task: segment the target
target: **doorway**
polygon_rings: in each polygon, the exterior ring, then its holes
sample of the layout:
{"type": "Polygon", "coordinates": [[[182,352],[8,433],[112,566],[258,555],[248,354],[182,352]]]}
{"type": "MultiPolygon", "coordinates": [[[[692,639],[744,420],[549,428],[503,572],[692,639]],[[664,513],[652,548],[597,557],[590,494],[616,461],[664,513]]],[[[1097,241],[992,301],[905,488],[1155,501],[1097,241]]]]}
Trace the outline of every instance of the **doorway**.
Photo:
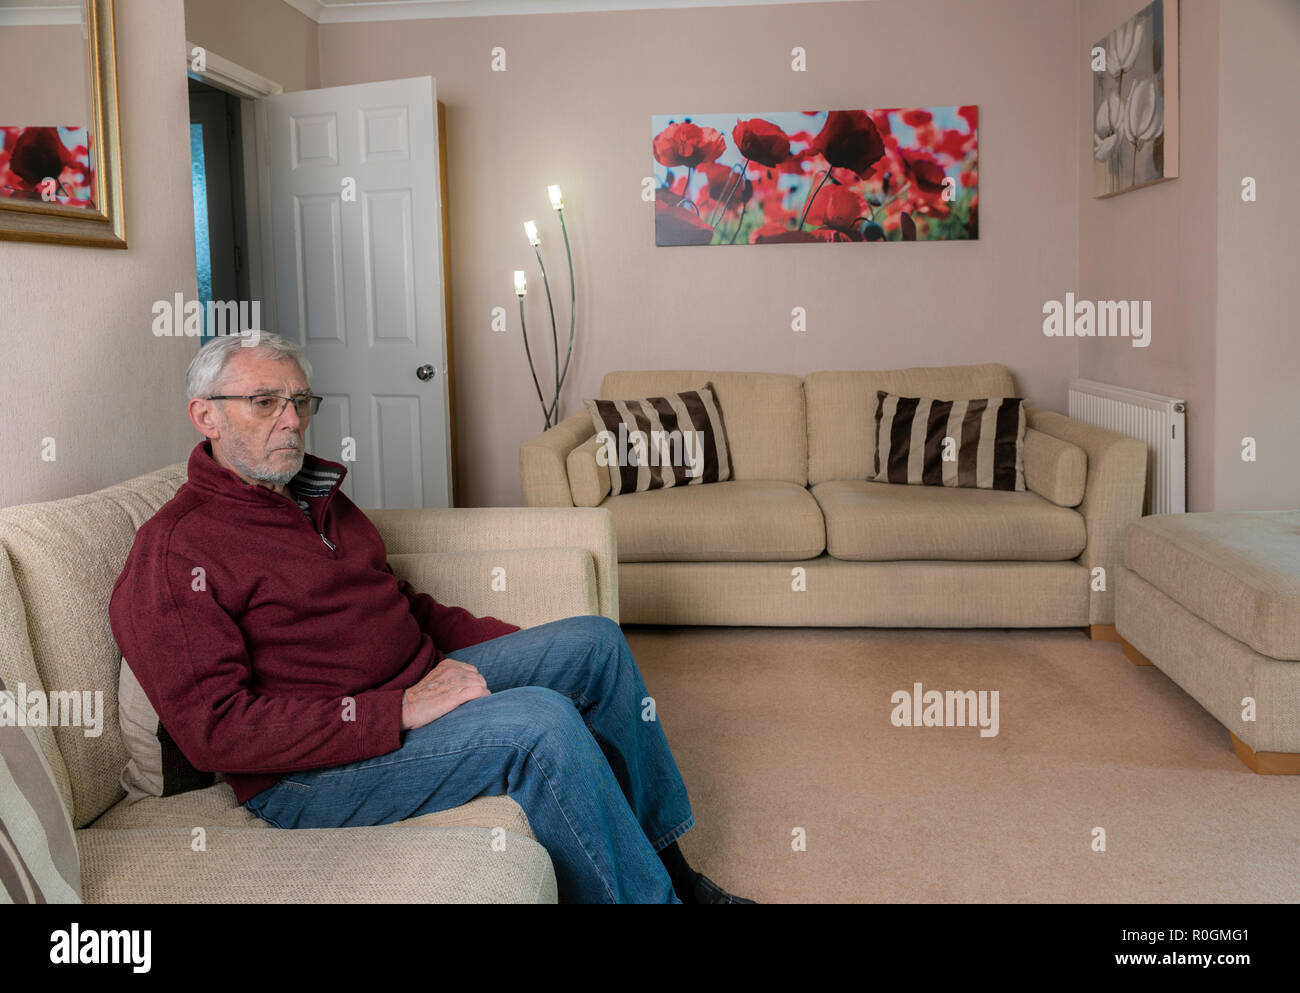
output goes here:
{"type": "Polygon", "coordinates": [[[244,156],[240,99],[191,76],[188,80],[196,270],[199,302],[202,310],[204,343],[217,333],[235,333],[260,324],[250,305],[209,308],[211,302],[250,302],[247,208],[242,167],[244,156]],[[209,327],[209,316],[217,318],[222,327],[209,327]]]}

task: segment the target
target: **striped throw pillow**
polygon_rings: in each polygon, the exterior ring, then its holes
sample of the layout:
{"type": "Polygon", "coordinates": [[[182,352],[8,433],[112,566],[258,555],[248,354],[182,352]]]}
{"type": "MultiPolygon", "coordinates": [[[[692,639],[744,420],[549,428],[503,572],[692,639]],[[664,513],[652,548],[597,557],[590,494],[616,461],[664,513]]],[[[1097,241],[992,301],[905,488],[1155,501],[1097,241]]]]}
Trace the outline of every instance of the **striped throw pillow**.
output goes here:
{"type": "MultiPolygon", "coordinates": [[[[7,720],[0,723],[0,904],[82,903],[82,888],[75,832],[45,756],[31,728],[7,720]]],[[[0,679],[0,693],[9,693],[0,679]]]]}
{"type": "Polygon", "coordinates": [[[954,400],[897,396],[878,390],[875,417],[877,438],[874,480],[881,482],[1021,491],[1025,490],[1023,456],[1026,421],[1023,398],[1004,397],[954,400]]]}
{"type": "Polygon", "coordinates": [[[120,669],[118,690],[119,716],[123,744],[128,756],[128,762],[119,782],[127,793],[127,802],[133,803],[147,796],[169,796],[208,787],[225,779],[224,774],[197,770],[187,759],[160,721],[156,711],[124,658],[120,669]]]}
{"type": "Polygon", "coordinates": [[[712,382],[699,389],[667,396],[624,401],[584,400],[602,444],[596,451],[598,464],[609,466],[612,495],[678,486],[720,482],[730,479],[732,472],[725,424],[712,382]]]}

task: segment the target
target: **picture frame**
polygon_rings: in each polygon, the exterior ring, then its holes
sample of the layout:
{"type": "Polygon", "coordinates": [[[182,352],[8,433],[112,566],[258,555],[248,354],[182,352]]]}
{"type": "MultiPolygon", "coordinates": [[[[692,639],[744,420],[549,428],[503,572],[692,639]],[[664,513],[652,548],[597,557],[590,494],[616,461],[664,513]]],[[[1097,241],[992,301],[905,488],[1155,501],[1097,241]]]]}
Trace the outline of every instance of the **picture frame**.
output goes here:
{"type": "MultiPolygon", "coordinates": [[[[43,131],[53,145],[53,135],[77,131],[75,126],[89,124],[86,157],[93,198],[80,205],[37,196],[0,196],[0,239],[93,247],[127,248],[126,239],[119,126],[114,17],[114,0],[82,0],[81,23],[85,41],[89,115],[89,122],[45,121],[15,121],[15,125],[27,124],[32,127],[3,127],[9,139],[25,130],[43,131]],[[70,128],[34,125],[47,125],[74,125],[70,128]]],[[[62,200],[71,200],[62,184],[46,180],[45,191],[51,198],[56,187],[62,200]]],[[[12,123],[0,120],[0,126],[12,123]]]]}

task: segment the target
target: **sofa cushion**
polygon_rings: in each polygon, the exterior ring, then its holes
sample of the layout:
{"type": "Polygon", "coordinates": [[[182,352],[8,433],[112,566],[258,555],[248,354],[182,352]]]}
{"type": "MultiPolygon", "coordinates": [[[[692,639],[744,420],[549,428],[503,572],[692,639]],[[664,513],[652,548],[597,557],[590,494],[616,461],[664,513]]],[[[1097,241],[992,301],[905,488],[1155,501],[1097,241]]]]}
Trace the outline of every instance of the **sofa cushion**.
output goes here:
{"type": "Polygon", "coordinates": [[[1079,512],[1057,506],[1034,493],[942,487],[905,487],[870,481],[845,480],[817,484],[811,491],[825,514],[828,553],[838,559],[878,561],[909,560],[968,561],[1060,561],[1075,558],[1087,543],[1084,522],[1079,512]]]}
{"type": "Polygon", "coordinates": [[[633,400],[589,399],[584,401],[591,416],[610,481],[610,491],[616,494],[687,485],[700,485],[728,480],[732,476],[725,420],[711,381],[699,389],[633,400]]]}
{"type": "Polygon", "coordinates": [[[1022,399],[1006,397],[951,400],[923,397],[903,397],[878,390],[875,414],[877,439],[874,480],[881,482],[1021,491],[1025,490],[1023,453],[1026,424],[1022,399]]]}
{"type": "Polygon", "coordinates": [[[1300,511],[1265,511],[1257,512],[1210,512],[1148,516],[1130,525],[1125,533],[1124,566],[1198,617],[1261,654],[1280,660],[1300,660],[1300,511]]]}
{"type": "MultiPolygon", "coordinates": [[[[0,904],[81,903],[81,880],[78,854],[73,825],[32,728],[15,723],[16,710],[0,723],[0,904]]],[[[7,701],[0,701],[0,706],[25,707],[26,702],[15,697],[31,692],[24,686],[9,687],[0,678],[0,694],[7,694],[7,701]]]]}
{"type": "Polygon", "coordinates": [[[566,457],[566,468],[573,504],[578,507],[598,507],[611,491],[611,477],[607,468],[598,464],[596,453],[598,448],[603,448],[602,440],[596,435],[572,449],[566,457]]]}
{"type": "Polygon", "coordinates": [[[657,396],[699,388],[711,381],[725,417],[732,467],[732,480],[780,480],[806,485],[808,452],[802,379],[791,374],[718,372],[670,370],[666,371],[620,371],[608,373],[603,379],[600,394],[603,399],[657,396]]]}
{"type": "Polygon", "coordinates": [[[81,831],[78,838],[86,877],[86,903],[343,904],[401,903],[410,905],[456,903],[557,902],[555,871],[544,847],[533,839],[480,827],[445,828],[391,824],[373,827],[293,829],[253,832],[223,827],[205,828],[204,849],[194,851],[192,827],[81,831]]]}
{"type": "Polygon", "coordinates": [[[613,513],[620,562],[669,561],[792,561],[819,556],[825,548],[825,534],[821,509],[805,487],[785,481],[734,480],[703,487],[684,487],[610,496],[603,505],[613,513]]]}
{"type": "Polygon", "coordinates": [[[808,484],[837,480],[865,480],[874,473],[875,449],[874,409],[878,390],[909,396],[923,396],[959,399],[1016,395],[1013,379],[1004,365],[981,365],[906,369],[885,371],[829,371],[810,373],[803,381],[807,412],[808,484]]]}
{"type": "Polygon", "coordinates": [[[116,716],[120,653],[109,624],[108,603],[115,581],[121,572],[138,528],[172,497],[186,478],[186,464],[179,463],[90,494],[0,510],[0,539],[11,563],[14,582],[23,602],[33,658],[44,690],[102,693],[102,733],[89,737],[83,727],[61,726],[51,729],[68,774],[69,806],[74,826],[82,827],[123,797],[119,779],[128,760],[116,716]]]}

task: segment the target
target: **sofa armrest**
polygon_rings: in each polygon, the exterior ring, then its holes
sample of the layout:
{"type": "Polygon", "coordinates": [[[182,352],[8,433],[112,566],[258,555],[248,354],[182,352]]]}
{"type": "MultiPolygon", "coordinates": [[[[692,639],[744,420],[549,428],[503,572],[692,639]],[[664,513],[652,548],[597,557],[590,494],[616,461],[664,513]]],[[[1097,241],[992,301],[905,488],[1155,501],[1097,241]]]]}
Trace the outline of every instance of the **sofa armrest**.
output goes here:
{"type": "Polygon", "coordinates": [[[1032,428],[1026,431],[1023,457],[1025,484],[1028,489],[1060,506],[1070,508],[1077,507],[1082,501],[1086,486],[1087,454],[1078,446],[1032,428]]]}
{"type": "Polygon", "coordinates": [[[1124,533],[1128,525],[1141,517],[1146,484],[1147,446],[1144,442],[1049,411],[1030,409],[1027,414],[1029,427],[1077,446],[1087,455],[1087,474],[1084,495],[1077,509],[1084,515],[1087,535],[1085,548],[1077,560],[1090,572],[1090,624],[1114,625],[1113,567],[1122,564],[1124,533]],[[1091,571],[1098,567],[1105,568],[1105,590],[1097,590],[1091,579],[1091,571]]]}
{"type": "Polygon", "coordinates": [[[591,416],[584,407],[520,447],[520,474],[525,505],[529,507],[565,507],[574,506],[567,473],[566,460],[570,451],[596,434],[591,416]]]}
{"type": "Polygon", "coordinates": [[[389,555],[389,564],[397,576],[441,603],[458,605],[476,616],[490,616],[525,629],[568,617],[600,614],[599,589],[591,556],[584,548],[495,549],[491,551],[396,554],[389,555]]]}
{"type": "Polygon", "coordinates": [[[595,569],[600,613],[618,621],[617,547],[612,514],[607,508],[537,507],[532,508],[441,508],[368,510],[364,511],[379,531],[389,556],[431,552],[465,552],[533,548],[581,548],[589,554],[595,569]]]}
{"type": "Polygon", "coordinates": [[[596,507],[600,505],[612,489],[610,468],[597,463],[597,452],[602,446],[603,442],[600,436],[594,435],[569,452],[566,461],[569,483],[573,501],[576,506],[596,507]]]}

